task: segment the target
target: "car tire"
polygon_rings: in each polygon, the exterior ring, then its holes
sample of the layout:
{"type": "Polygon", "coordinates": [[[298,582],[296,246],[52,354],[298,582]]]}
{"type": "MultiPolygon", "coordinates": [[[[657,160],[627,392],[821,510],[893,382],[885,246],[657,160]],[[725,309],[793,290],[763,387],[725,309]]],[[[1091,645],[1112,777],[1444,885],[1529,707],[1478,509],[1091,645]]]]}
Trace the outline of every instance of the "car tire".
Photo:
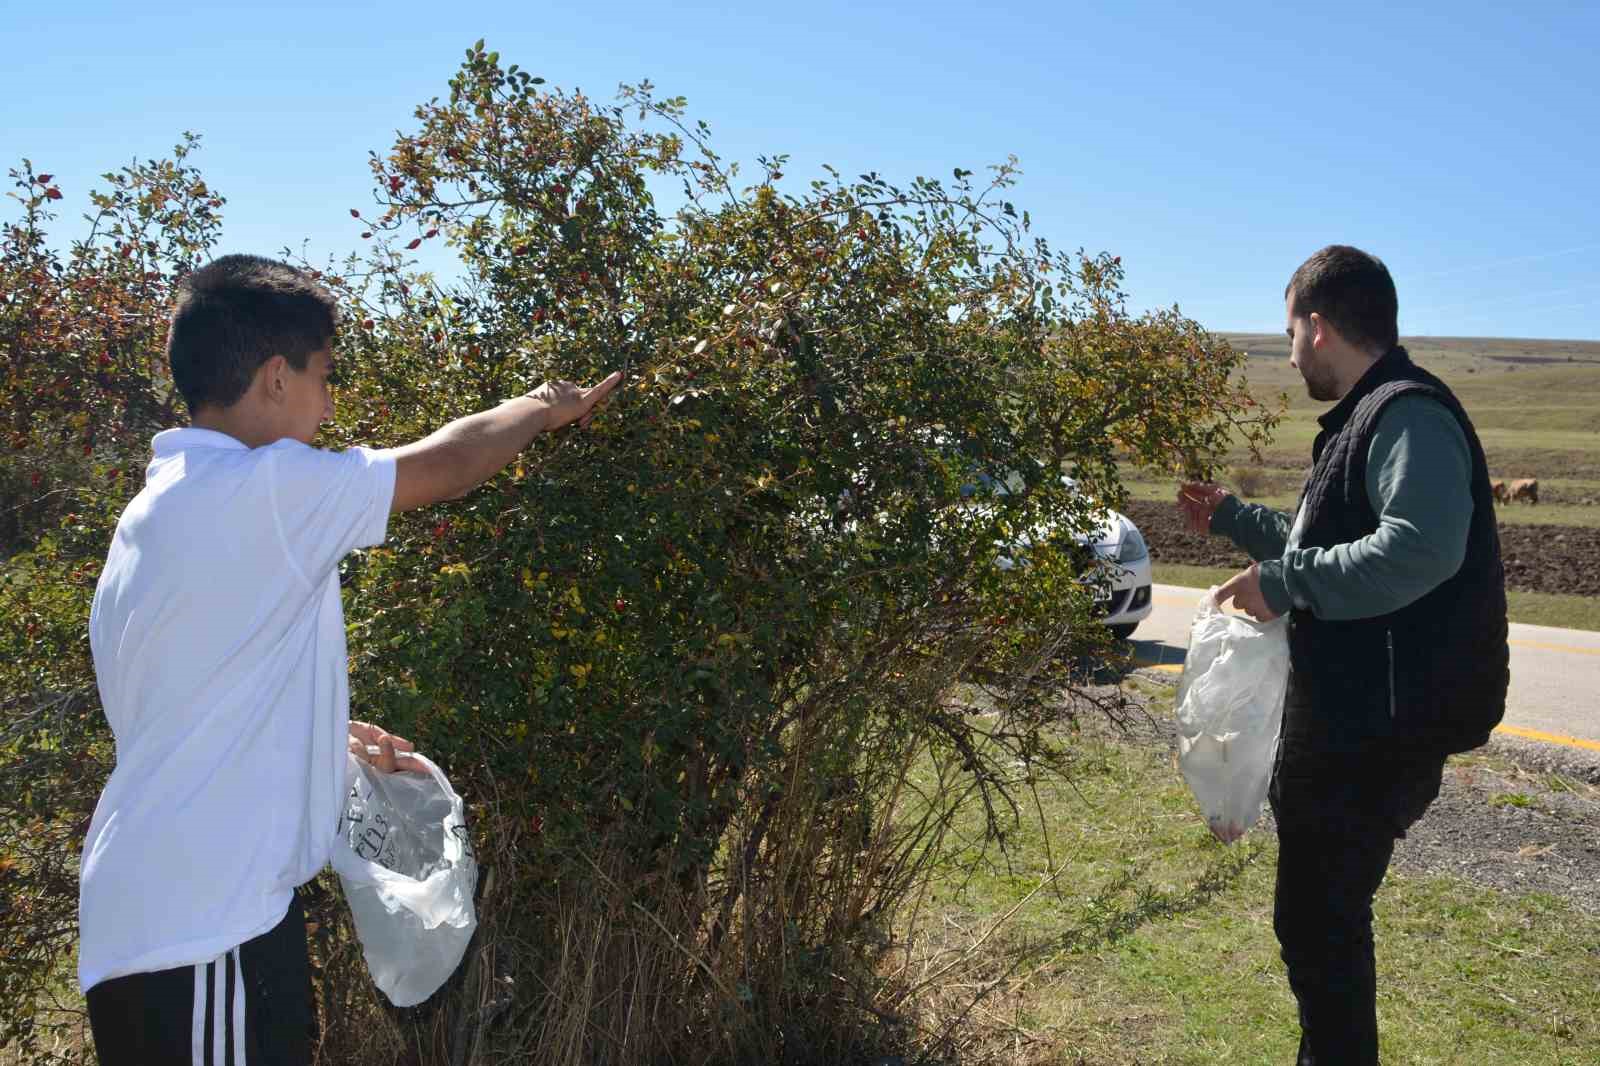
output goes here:
{"type": "Polygon", "coordinates": [[[1107,626],[1115,638],[1119,640],[1129,640],[1137,627],[1138,622],[1129,624],[1121,624],[1107,626]]]}

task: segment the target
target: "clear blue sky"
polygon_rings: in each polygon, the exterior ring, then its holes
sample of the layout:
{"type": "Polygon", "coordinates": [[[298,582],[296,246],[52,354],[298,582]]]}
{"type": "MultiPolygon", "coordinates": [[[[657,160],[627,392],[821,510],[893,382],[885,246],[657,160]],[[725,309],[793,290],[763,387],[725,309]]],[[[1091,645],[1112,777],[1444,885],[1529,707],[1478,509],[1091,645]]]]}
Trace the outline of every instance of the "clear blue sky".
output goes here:
{"type": "Polygon", "coordinates": [[[25,155],[59,177],[63,228],[87,207],[85,193],[101,172],[167,151],[186,128],[205,136],[198,165],[227,199],[223,251],[273,251],[304,241],[313,260],[360,244],[347,208],[370,202],[366,151],[386,149],[419,102],[443,93],[464,49],[481,36],[502,56],[562,86],[607,99],[619,82],[648,78],[710,123],[725,158],[789,152],[789,178],[802,183],[828,162],[851,174],[874,169],[896,180],[1019,157],[1025,174],[1014,198],[1055,244],[1121,254],[1135,308],[1174,304],[1214,330],[1282,329],[1281,289],[1295,265],[1324,243],[1355,243],[1383,257],[1398,280],[1403,333],[1600,339],[1600,66],[1600,3],[1456,3],[1405,5],[1340,0],[1313,5],[1223,3],[755,4],[631,3],[313,4],[292,0],[250,13],[233,4],[61,0],[7,4],[0,84],[0,153],[10,166],[25,155]]]}

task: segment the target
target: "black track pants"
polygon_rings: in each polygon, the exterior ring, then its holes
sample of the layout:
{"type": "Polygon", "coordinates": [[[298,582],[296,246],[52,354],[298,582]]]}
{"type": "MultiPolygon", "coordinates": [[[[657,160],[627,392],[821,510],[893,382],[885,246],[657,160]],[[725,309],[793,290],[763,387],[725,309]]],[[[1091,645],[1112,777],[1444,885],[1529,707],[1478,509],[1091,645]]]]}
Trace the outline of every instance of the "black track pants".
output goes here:
{"type": "Polygon", "coordinates": [[[172,969],[113,978],[93,986],[87,994],[90,1023],[101,1066],[306,1066],[310,1062],[314,1022],[304,916],[297,897],[281,922],[271,930],[209,961],[172,969]]]}

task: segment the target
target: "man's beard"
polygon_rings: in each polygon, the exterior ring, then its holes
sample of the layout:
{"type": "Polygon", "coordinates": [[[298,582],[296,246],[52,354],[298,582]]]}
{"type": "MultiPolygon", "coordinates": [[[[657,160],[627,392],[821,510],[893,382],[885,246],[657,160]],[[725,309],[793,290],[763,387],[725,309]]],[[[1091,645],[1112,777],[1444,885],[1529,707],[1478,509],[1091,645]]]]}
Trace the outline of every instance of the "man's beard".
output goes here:
{"type": "Polygon", "coordinates": [[[1336,377],[1330,368],[1324,365],[1317,365],[1304,368],[1303,375],[1310,398],[1316,401],[1324,402],[1335,401],[1341,398],[1337,384],[1336,377]]]}

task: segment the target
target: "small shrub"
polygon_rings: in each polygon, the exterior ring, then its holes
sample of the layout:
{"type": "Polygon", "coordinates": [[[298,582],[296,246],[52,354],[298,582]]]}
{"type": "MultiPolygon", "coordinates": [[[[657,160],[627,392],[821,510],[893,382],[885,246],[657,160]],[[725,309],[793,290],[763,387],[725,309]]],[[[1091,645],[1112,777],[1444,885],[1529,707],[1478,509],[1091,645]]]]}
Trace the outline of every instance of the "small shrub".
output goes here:
{"type": "Polygon", "coordinates": [[[1256,498],[1267,494],[1270,489],[1270,479],[1265,470],[1258,466],[1244,465],[1236,465],[1229,470],[1229,478],[1236,492],[1243,498],[1256,498]]]}

